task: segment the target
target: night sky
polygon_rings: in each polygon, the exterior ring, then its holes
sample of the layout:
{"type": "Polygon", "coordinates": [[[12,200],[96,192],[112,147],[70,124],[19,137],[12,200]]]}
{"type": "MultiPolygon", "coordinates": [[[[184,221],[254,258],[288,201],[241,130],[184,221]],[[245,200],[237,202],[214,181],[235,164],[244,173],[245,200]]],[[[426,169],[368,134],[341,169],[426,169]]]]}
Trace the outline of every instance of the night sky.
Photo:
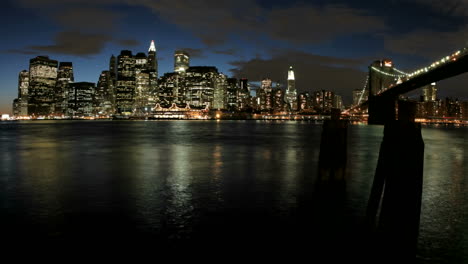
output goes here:
{"type": "MultiPolygon", "coordinates": [[[[185,49],[191,54],[191,65],[214,66],[229,76],[247,78],[253,81],[258,81],[265,77],[285,83],[289,64],[296,69],[297,87],[299,91],[325,89],[334,91],[344,96],[345,103],[350,103],[352,89],[362,89],[365,81],[367,67],[374,59],[391,58],[398,69],[410,71],[426,65],[467,45],[468,0],[415,0],[359,1],[331,0],[316,1],[228,0],[9,0],[2,2],[0,13],[1,24],[0,61],[0,113],[11,113],[12,100],[17,96],[18,72],[29,67],[29,59],[39,55],[46,55],[59,61],[72,61],[74,66],[75,81],[97,82],[100,71],[108,69],[109,57],[113,54],[117,56],[123,48],[135,52],[147,52],[151,40],[155,40],[158,52],[160,75],[173,70],[173,54],[176,49],[185,49]]],[[[468,100],[467,74],[439,83],[439,97],[450,96],[468,100]]]]}

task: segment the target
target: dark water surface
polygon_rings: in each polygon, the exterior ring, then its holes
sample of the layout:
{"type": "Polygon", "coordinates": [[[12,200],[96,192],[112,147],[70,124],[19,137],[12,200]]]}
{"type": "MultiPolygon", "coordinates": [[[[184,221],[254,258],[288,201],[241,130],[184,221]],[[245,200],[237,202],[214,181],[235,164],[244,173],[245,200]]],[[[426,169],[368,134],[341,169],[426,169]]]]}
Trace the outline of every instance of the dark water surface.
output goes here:
{"type": "MultiPolygon", "coordinates": [[[[279,249],[300,247],[319,250],[339,246],[353,252],[367,250],[365,244],[360,245],[363,220],[376,166],[383,130],[381,126],[350,126],[348,138],[348,166],[346,187],[325,192],[316,184],[321,126],[314,123],[246,121],[159,121],[153,122],[135,121],[38,121],[34,122],[0,122],[0,230],[4,237],[14,238],[119,240],[126,239],[146,239],[173,247],[209,245],[220,247],[227,244],[250,247],[266,245],[279,249]]],[[[424,190],[419,245],[419,260],[424,263],[468,263],[468,202],[467,179],[468,154],[467,128],[424,128],[423,133],[425,144],[424,190]]]]}

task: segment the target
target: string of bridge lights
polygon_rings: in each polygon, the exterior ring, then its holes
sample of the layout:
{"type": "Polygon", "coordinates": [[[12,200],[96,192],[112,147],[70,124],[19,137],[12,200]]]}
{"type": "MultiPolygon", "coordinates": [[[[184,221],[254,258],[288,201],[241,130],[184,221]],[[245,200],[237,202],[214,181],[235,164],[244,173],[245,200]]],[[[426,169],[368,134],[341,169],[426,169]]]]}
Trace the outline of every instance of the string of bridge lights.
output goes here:
{"type": "Polygon", "coordinates": [[[369,75],[367,75],[365,84],[362,91],[359,99],[357,105],[359,105],[360,104],[362,100],[366,90],[368,86],[369,80],[369,75]]]}
{"type": "Polygon", "coordinates": [[[375,71],[381,74],[392,77],[396,78],[407,77],[406,81],[413,77],[417,76],[421,74],[426,73],[433,69],[438,67],[448,62],[455,61],[462,55],[465,55],[467,52],[467,48],[462,49],[464,50],[459,50],[452,54],[448,56],[446,56],[441,59],[437,61],[432,63],[431,65],[427,67],[421,68],[411,73],[406,73],[396,68],[392,68],[397,72],[401,74],[401,75],[392,74],[387,72],[382,71],[374,66],[370,67],[375,71]]]}

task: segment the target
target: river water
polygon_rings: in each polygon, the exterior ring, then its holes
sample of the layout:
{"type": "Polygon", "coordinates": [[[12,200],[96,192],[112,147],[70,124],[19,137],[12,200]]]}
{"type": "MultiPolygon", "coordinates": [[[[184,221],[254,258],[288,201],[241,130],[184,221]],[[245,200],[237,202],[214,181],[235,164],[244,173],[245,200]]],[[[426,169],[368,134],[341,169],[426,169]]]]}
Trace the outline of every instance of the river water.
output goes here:
{"type": "MultiPolygon", "coordinates": [[[[322,223],[313,220],[321,217],[324,211],[314,211],[317,170],[322,125],[306,122],[226,121],[32,121],[28,122],[0,122],[0,192],[1,232],[7,237],[25,239],[33,237],[46,239],[91,238],[96,239],[143,238],[177,247],[205,241],[225,242],[243,239],[246,244],[271,243],[278,247],[295,245],[294,241],[302,240],[322,228],[311,225],[323,224],[331,239],[336,235],[347,236],[349,241],[360,233],[354,227],[363,221],[377,161],[383,130],[381,126],[349,126],[348,137],[347,183],[342,192],[344,213],[337,222],[322,223]]],[[[468,153],[468,128],[441,127],[433,128],[427,127],[422,129],[425,143],[424,184],[418,256],[421,263],[468,263],[468,153]]]]}

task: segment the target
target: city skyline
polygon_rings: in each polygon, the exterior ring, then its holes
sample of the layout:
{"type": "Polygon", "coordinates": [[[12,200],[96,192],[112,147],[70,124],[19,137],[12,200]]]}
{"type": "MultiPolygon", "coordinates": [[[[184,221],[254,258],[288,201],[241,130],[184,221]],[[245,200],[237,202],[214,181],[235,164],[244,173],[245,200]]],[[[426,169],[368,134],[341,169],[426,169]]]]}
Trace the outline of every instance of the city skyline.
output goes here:
{"type": "MultiPolygon", "coordinates": [[[[76,82],[97,82],[101,71],[107,68],[107,58],[126,48],[135,52],[146,51],[149,41],[154,39],[158,50],[160,76],[167,72],[171,72],[173,52],[178,49],[184,49],[191,53],[191,65],[212,65],[229,76],[257,81],[267,78],[277,81],[286,79],[284,68],[293,65],[296,72],[298,91],[330,90],[343,95],[346,104],[350,104],[352,91],[362,87],[367,71],[367,67],[372,61],[386,57],[392,59],[398,68],[406,70],[415,69],[467,44],[463,30],[466,15],[463,3],[453,2],[450,9],[439,8],[436,3],[424,3],[420,1],[401,0],[379,6],[369,1],[349,4],[343,1],[329,1],[325,4],[318,1],[306,4],[297,2],[287,3],[280,1],[241,1],[237,3],[214,3],[202,0],[196,7],[203,18],[211,14],[208,20],[180,19],[195,7],[185,0],[170,4],[165,1],[137,1],[131,6],[125,1],[108,0],[98,4],[85,0],[75,0],[62,4],[54,0],[40,1],[21,0],[17,2],[7,1],[2,13],[4,22],[10,26],[2,28],[2,33],[9,38],[0,46],[1,56],[0,112],[11,112],[11,101],[16,97],[18,72],[27,68],[27,60],[38,55],[48,55],[57,61],[73,61],[76,82]],[[253,15],[255,21],[268,19],[268,27],[253,26],[251,22],[241,19],[253,15]],[[346,23],[335,21],[334,17],[341,17],[346,23]],[[86,17],[102,23],[90,23],[86,17]],[[290,19],[292,13],[302,18],[290,19]],[[170,10],[178,3],[177,12],[170,10]],[[282,24],[274,23],[273,18],[282,24]],[[31,25],[40,25],[39,29],[31,25]],[[393,19],[397,14],[400,19],[393,19]]],[[[441,97],[451,96],[466,100],[468,92],[464,88],[467,79],[464,75],[438,84],[441,97]]]]}

